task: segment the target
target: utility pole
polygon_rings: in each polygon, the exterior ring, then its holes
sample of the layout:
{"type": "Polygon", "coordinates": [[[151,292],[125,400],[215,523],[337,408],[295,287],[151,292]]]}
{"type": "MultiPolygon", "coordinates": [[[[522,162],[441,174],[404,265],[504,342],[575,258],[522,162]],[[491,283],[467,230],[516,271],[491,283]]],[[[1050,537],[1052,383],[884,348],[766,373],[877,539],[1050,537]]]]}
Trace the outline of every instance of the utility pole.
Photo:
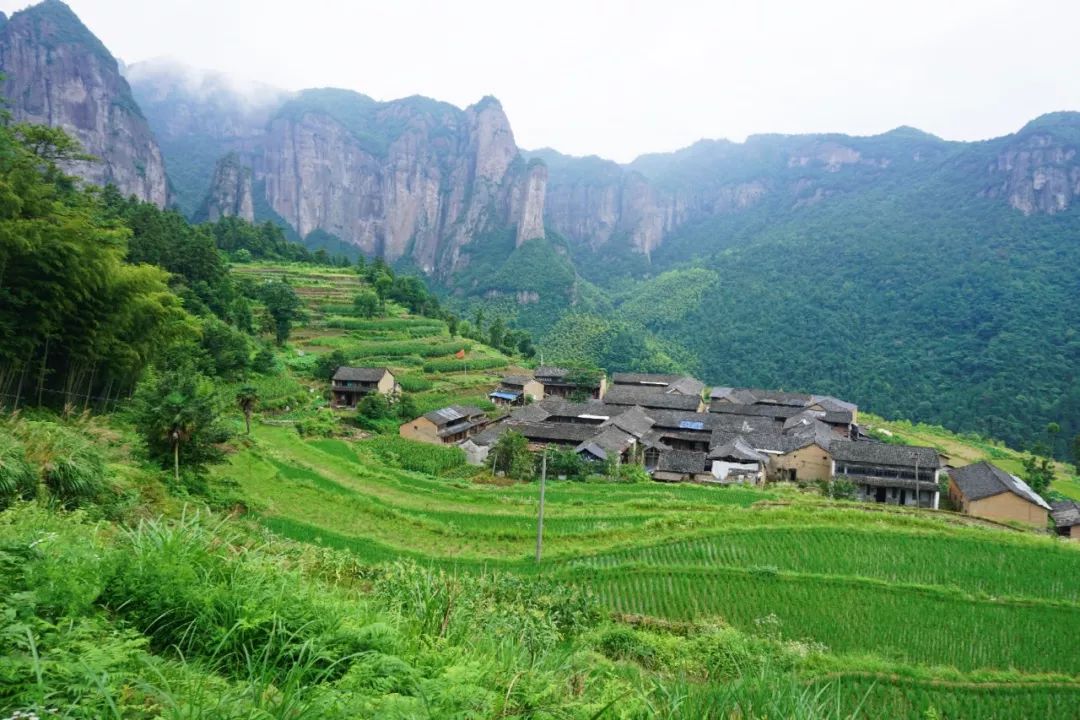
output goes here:
{"type": "Polygon", "coordinates": [[[542,468],[540,482],[540,493],[537,530],[536,553],[535,559],[537,564],[541,563],[543,534],[543,525],[545,502],[546,470],[546,452],[547,448],[545,447],[542,458],[542,468]]]}

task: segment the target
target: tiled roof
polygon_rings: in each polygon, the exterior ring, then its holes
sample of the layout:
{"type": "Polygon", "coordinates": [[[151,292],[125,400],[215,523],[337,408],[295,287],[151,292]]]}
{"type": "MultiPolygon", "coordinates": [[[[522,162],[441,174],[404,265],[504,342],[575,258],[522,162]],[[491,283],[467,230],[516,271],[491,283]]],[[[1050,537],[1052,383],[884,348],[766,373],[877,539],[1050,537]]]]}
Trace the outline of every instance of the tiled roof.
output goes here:
{"type": "Polygon", "coordinates": [[[708,464],[706,453],[701,452],[678,450],[671,450],[660,454],[656,470],[660,472],[688,473],[704,473],[708,464]]]}
{"type": "Polygon", "coordinates": [[[913,467],[917,464],[923,468],[940,468],[940,458],[937,449],[928,447],[893,445],[885,443],[862,441],[834,440],[829,447],[834,460],[900,467],[913,467]]]}
{"type": "Polygon", "coordinates": [[[1080,525],[1080,503],[1073,500],[1059,502],[1053,503],[1051,513],[1053,519],[1056,527],[1061,528],[1069,528],[1080,525]]]}
{"type": "Polygon", "coordinates": [[[379,382],[389,371],[385,368],[356,367],[340,366],[333,376],[333,380],[338,381],[369,382],[379,382]]]}
{"type": "Polygon", "coordinates": [[[426,413],[423,417],[429,420],[438,427],[463,422],[476,416],[483,415],[483,411],[478,408],[471,406],[467,406],[453,405],[426,413]]]}
{"type": "Polygon", "coordinates": [[[645,408],[651,408],[695,411],[701,403],[699,396],[689,395],[671,394],[631,385],[617,385],[609,389],[604,398],[605,403],[616,405],[639,405],[645,408]]]}
{"type": "Polygon", "coordinates": [[[1010,492],[1047,510],[1051,510],[1050,506],[1023,481],[990,463],[984,461],[958,468],[950,469],[949,475],[967,500],[976,500],[1010,492]]]}

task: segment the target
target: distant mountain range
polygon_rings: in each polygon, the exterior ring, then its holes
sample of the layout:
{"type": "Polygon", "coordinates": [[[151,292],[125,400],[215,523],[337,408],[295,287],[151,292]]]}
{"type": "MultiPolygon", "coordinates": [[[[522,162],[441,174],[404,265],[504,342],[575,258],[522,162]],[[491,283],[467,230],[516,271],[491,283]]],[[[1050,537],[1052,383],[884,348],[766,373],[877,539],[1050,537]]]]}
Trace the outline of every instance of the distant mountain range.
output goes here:
{"type": "Polygon", "coordinates": [[[279,223],[308,246],[380,256],[428,275],[464,309],[483,300],[492,311],[533,330],[550,358],[601,363],[612,369],[685,369],[718,383],[834,392],[870,408],[1025,441],[1047,439],[1063,449],[1067,434],[1080,432],[1080,348],[1074,311],[1080,304],[1080,158],[1080,114],[1063,112],[1039,117],[1012,135],[983,142],[949,142],[906,126],[873,137],[756,135],[741,143],[706,139],[676,153],[645,155],[628,164],[517,148],[509,121],[495,98],[484,98],[465,110],[421,96],[381,103],[356,92],[327,88],[288,93],[267,87],[237,89],[223,76],[158,61],[123,67],[61,1],[47,0],[0,23],[2,90],[16,119],[67,127],[100,162],[73,166],[74,173],[200,220],[230,215],[279,223]],[[1045,439],[1041,429],[1050,421],[1062,423],[1063,431],[1045,439]]]}

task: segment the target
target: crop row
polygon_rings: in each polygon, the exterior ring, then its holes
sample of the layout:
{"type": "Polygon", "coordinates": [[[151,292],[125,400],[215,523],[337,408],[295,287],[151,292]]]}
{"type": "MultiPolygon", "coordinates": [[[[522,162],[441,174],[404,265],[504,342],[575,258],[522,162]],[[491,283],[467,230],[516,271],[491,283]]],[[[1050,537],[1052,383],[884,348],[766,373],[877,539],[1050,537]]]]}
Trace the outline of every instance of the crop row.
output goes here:
{"type": "Polygon", "coordinates": [[[863,530],[841,527],[767,527],[735,531],[670,543],[628,549],[579,559],[575,564],[598,567],[614,567],[628,563],[675,567],[737,567],[770,566],[789,571],[834,575],[870,577],[895,582],[953,586],[972,592],[1000,596],[1028,596],[1080,602],[1080,552],[1075,548],[1053,543],[1011,542],[1011,537],[970,536],[910,533],[873,528],[863,530]]]}
{"type": "Polygon", "coordinates": [[[1076,652],[1075,638],[1080,636],[1080,612],[1078,608],[976,601],[940,593],[853,580],[785,575],[763,567],[756,571],[720,570],[713,571],[643,570],[577,572],[577,580],[588,583],[615,611],[694,621],[717,616],[744,630],[755,631],[763,618],[775,619],[786,638],[815,640],[838,652],[872,652],[891,659],[915,663],[951,665],[963,670],[989,668],[1080,673],[1080,653],[1076,652]]]}
{"type": "Polygon", "coordinates": [[[885,679],[862,677],[841,677],[814,684],[818,687],[827,684],[830,696],[837,696],[843,708],[859,708],[860,717],[923,720],[931,716],[952,720],[983,720],[989,718],[996,720],[1029,720],[1033,718],[1075,718],[1080,704],[1080,684],[975,684],[959,685],[902,679],[885,679]]]}

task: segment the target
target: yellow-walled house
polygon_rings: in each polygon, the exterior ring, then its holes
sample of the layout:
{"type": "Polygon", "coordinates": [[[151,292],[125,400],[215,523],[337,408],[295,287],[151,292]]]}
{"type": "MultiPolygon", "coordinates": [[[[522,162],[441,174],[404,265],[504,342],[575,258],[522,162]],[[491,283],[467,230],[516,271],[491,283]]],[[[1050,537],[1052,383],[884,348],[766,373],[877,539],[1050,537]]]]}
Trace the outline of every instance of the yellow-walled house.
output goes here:
{"type": "Polygon", "coordinates": [[[1046,527],[1050,506],[1023,481],[986,461],[949,470],[949,494],[954,506],[966,514],[998,521],[1018,521],[1037,527],[1046,527]]]}

